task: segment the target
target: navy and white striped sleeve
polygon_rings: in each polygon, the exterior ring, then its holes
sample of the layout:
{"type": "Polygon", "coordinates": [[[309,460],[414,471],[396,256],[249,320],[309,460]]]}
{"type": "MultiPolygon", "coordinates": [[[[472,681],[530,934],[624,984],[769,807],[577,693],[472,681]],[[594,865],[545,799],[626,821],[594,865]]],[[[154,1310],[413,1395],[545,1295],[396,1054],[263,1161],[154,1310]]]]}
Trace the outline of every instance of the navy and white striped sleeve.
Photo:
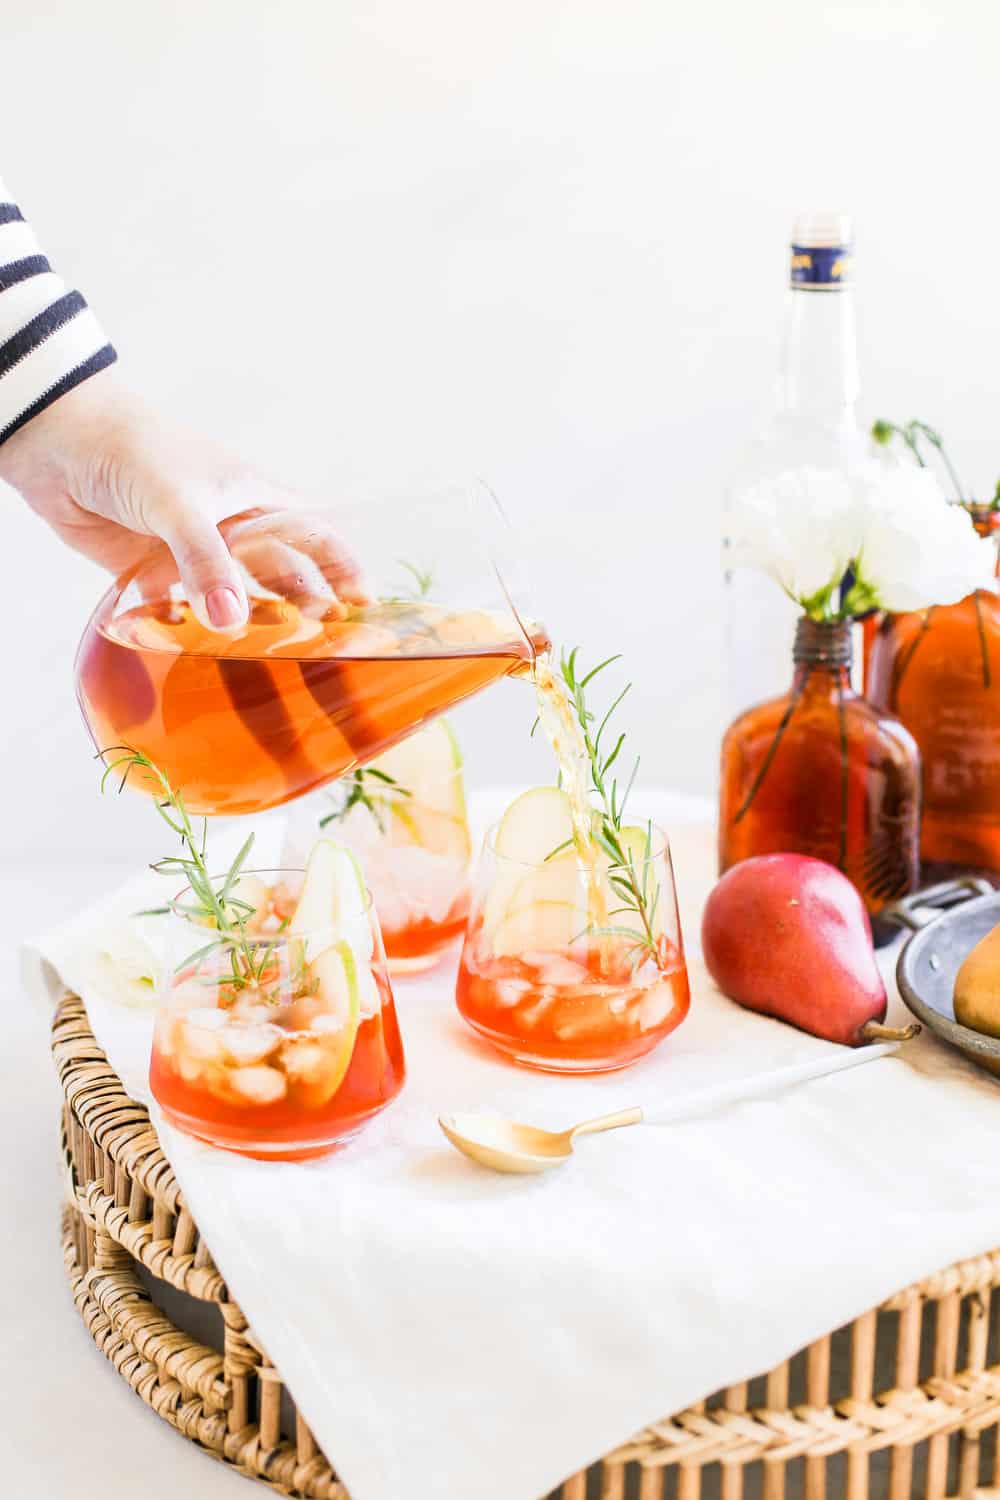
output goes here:
{"type": "Polygon", "coordinates": [[[32,231],[0,179],[0,443],[75,386],[115,361],[117,355],[80,292],[69,290],[53,272],[32,231]]]}

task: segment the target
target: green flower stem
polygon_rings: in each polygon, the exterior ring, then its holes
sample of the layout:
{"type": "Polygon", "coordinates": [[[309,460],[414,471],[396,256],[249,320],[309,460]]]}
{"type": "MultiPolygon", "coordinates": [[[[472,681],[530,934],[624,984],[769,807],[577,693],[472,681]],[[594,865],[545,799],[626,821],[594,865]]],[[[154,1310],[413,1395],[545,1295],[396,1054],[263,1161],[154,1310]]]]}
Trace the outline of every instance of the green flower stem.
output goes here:
{"type": "Polygon", "coordinates": [[[791,694],[786,709],[763,762],[743,802],[733,818],[734,826],[740,822],[749,810],[768,773],[781,741],[802,696],[810,674],[808,668],[804,673],[801,681],[791,694]]]}

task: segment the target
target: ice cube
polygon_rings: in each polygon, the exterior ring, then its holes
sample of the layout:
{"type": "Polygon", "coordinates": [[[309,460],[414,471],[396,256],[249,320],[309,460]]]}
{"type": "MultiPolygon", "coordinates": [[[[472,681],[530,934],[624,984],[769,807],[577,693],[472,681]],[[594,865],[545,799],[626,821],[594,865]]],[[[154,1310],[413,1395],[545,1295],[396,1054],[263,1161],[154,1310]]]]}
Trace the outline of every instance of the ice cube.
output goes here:
{"type": "Polygon", "coordinates": [[[671,1013],[676,1003],[672,987],[668,981],[660,981],[647,989],[642,995],[639,1005],[639,1026],[641,1031],[647,1031],[655,1028],[664,1023],[671,1013]]]}
{"type": "Polygon", "coordinates": [[[582,965],[561,953],[539,952],[524,952],[522,959],[536,970],[539,983],[549,986],[558,987],[578,986],[587,982],[590,977],[588,970],[582,965]]]}
{"type": "Polygon", "coordinates": [[[506,1008],[514,1007],[527,997],[532,991],[532,986],[525,980],[507,978],[495,980],[491,986],[491,999],[496,1005],[506,1008]]]}
{"type": "Polygon", "coordinates": [[[537,1026],[544,1020],[548,1018],[548,1013],[557,1002],[547,994],[540,997],[530,1004],[523,1005],[519,1011],[516,1024],[529,1030],[537,1026]]]}
{"type": "Polygon", "coordinates": [[[388,930],[397,930],[424,920],[439,923],[446,921],[463,891],[466,880],[466,863],[454,856],[436,853],[414,844],[391,846],[385,843],[366,858],[366,874],[380,920],[388,930]]]}
{"type": "Polygon", "coordinates": [[[257,989],[248,989],[239,995],[228,1013],[232,1019],[249,1025],[268,1023],[273,1017],[273,1008],[260,1000],[257,989]]]}
{"type": "Polygon", "coordinates": [[[331,1061],[330,1053],[321,1041],[301,1038],[286,1041],[282,1050],[281,1061],[288,1078],[292,1083],[301,1082],[308,1084],[313,1084],[321,1080],[325,1072],[329,1070],[331,1061]]]}
{"type": "Polygon", "coordinates": [[[298,1037],[287,1040],[282,1050],[281,1059],[290,1088],[295,1090],[296,1102],[310,1108],[320,1108],[336,1093],[342,1080],[345,1061],[341,1044],[335,1037],[318,1036],[314,1038],[298,1037]]]}
{"type": "Polygon", "coordinates": [[[284,1074],[275,1067],[259,1064],[230,1070],[228,1074],[228,1084],[233,1094],[243,1102],[264,1107],[276,1102],[286,1096],[287,1082],[284,1074]]]}
{"type": "Polygon", "coordinates": [[[199,1007],[188,1010],[185,1015],[185,1020],[189,1025],[198,1027],[207,1031],[215,1031],[228,1024],[229,1013],[221,1007],[212,1007],[199,1007]]]}
{"type": "Polygon", "coordinates": [[[280,1028],[270,1023],[250,1025],[231,1023],[225,1029],[222,1040],[226,1052],[233,1061],[241,1065],[247,1065],[262,1061],[277,1047],[284,1035],[280,1028]]]}
{"type": "Polygon", "coordinates": [[[212,1008],[207,1008],[188,1012],[181,1027],[180,1046],[182,1057],[190,1062],[207,1063],[217,1061],[224,1055],[222,1034],[226,1021],[225,1013],[212,1008]],[[214,1021],[216,1016],[220,1017],[220,1022],[214,1021]]]}
{"type": "Polygon", "coordinates": [[[280,1008],[274,1020],[287,1032],[296,1032],[310,1029],[321,1011],[321,1002],[316,996],[303,996],[290,1004],[280,1008]]]}
{"type": "Polygon", "coordinates": [[[195,1083],[201,1081],[206,1068],[212,1065],[205,1060],[182,1052],[177,1059],[177,1068],[183,1080],[188,1083],[195,1083]]]}
{"type": "Polygon", "coordinates": [[[337,1032],[343,1029],[344,1022],[329,1012],[325,1012],[314,1016],[311,1021],[309,1029],[316,1033],[327,1034],[337,1032]]]}
{"type": "Polygon", "coordinates": [[[621,1022],[610,1014],[608,992],[604,989],[593,988],[589,991],[579,990],[572,998],[560,1000],[556,1011],[554,1029],[559,1039],[567,1041],[589,1037],[619,1026],[621,1022]]]}

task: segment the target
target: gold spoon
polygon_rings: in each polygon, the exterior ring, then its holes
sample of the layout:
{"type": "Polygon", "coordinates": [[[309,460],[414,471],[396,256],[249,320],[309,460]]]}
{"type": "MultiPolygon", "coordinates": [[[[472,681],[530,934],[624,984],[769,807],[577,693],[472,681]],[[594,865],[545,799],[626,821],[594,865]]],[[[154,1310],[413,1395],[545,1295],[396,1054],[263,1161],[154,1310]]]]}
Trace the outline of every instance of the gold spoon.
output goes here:
{"type": "Polygon", "coordinates": [[[539,1173],[561,1164],[572,1155],[576,1137],[640,1123],[654,1124],[694,1118],[736,1103],[768,1096],[796,1084],[860,1065],[897,1051],[899,1043],[881,1043],[854,1049],[832,1058],[826,1056],[783,1068],[717,1089],[703,1090],[659,1106],[630,1108],[582,1122],[564,1131],[554,1132],[495,1116],[467,1113],[439,1117],[439,1125],[455,1149],[482,1165],[504,1173],[539,1173]]]}

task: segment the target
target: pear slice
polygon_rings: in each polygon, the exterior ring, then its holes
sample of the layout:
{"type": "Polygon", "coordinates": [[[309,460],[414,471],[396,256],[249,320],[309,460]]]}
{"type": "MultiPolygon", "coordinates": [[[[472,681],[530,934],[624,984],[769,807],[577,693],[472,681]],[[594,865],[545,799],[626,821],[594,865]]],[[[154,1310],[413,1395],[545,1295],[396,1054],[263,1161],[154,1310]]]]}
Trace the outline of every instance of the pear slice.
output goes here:
{"type": "Polygon", "coordinates": [[[311,960],[310,971],[316,985],[316,999],[322,1007],[321,1016],[331,1018],[322,1029],[317,1027],[315,1037],[305,1034],[290,1037],[283,1046],[281,1061],[289,1083],[310,1107],[319,1107],[333,1097],[347,1073],[353,1054],[360,1023],[359,971],[355,956],[346,940],[339,940],[311,960]]]}
{"type": "Polygon", "coordinates": [[[393,787],[386,787],[385,803],[393,841],[403,845],[415,845],[434,853],[465,859],[472,853],[462,773],[462,756],[452,729],[444,719],[438,717],[375,759],[370,767],[391,777],[400,790],[394,794],[393,787]]]}
{"type": "Polygon", "coordinates": [[[303,937],[307,961],[327,947],[334,938],[346,938],[359,960],[367,965],[374,950],[368,906],[368,894],[359,863],[352,852],[332,839],[317,840],[310,854],[300,895],[288,927],[289,934],[303,937]]]}
{"type": "Polygon", "coordinates": [[[574,837],[569,801],[565,793],[554,785],[530,789],[519,796],[510,805],[499,822],[494,842],[496,852],[505,858],[527,865],[539,865],[574,837]]]}
{"type": "MultiPolygon", "coordinates": [[[[572,840],[573,834],[568,799],[559,788],[549,786],[530,789],[517,797],[509,806],[498,824],[494,840],[494,848],[499,858],[492,882],[483,907],[483,928],[487,937],[492,937],[507,913],[513,910],[519,887],[535,872],[528,867],[541,867],[555,851],[572,840]]],[[[532,899],[527,887],[522,898],[515,903],[520,906],[532,899]]],[[[563,852],[570,855],[575,867],[575,856],[571,847],[563,852]]],[[[557,900],[571,899],[559,893],[557,900]]],[[[551,863],[564,858],[559,853],[551,863]]]]}
{"type": "Polygon", "coordinates": [[[532,952],[563,953],[580,934],[585,923],[577,906],[566,902],[543,900],[509,909],[499,922],[492,937],[492,949],[496,957],[517,956],[532,952]]]}

